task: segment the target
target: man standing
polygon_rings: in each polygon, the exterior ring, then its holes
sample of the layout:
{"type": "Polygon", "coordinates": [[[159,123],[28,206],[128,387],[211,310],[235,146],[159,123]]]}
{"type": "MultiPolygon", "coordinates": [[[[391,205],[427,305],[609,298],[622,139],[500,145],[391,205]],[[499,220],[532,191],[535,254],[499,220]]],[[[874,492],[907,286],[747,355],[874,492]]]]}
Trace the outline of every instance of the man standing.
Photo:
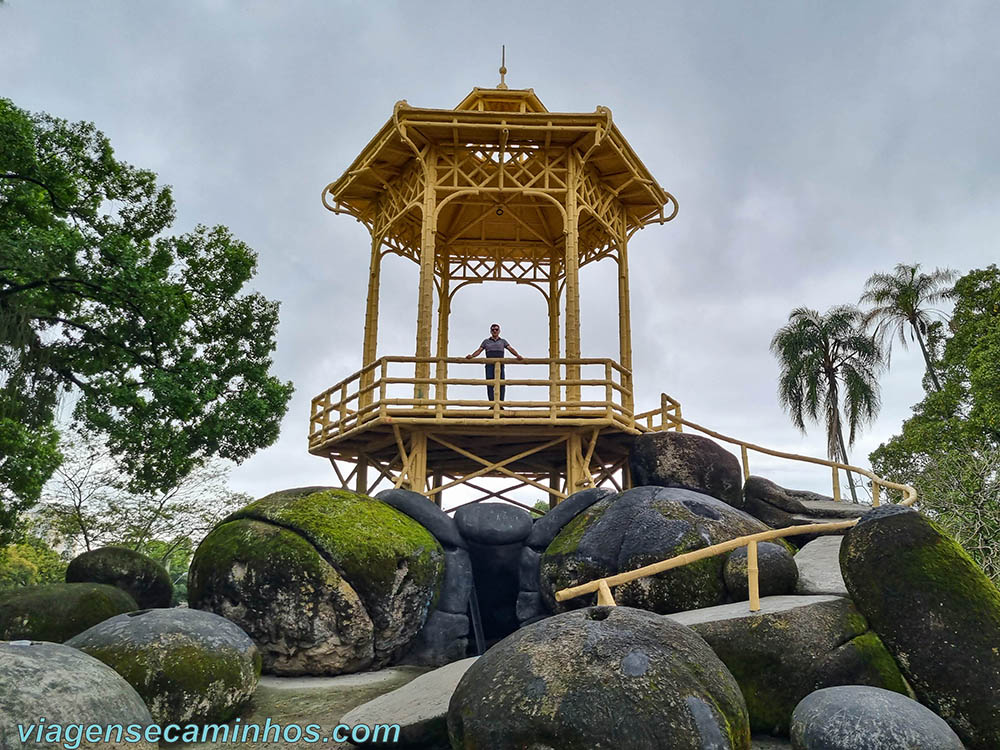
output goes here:
{"type": "MultiPolygon", "coordinates": [[[[500,325],[495,323],[490,326],[490,337],[483,340],[478,349],[465,357],[469,359],[474,358],[485,350],[487,359],[503,359],[505,351],[509,350],[519,361],[524,359],[505,339],[500,338],[500,325]]],[[[487,380],[493,380],[495,376],[495,364],[490,363],[485,365],[485,376],[487,380]]],[[[490,383],[487,387],[488,399],[494,401],[494,386],[490,383]]],[[[500,385],[500,401],[504,400],[506,385],[500,385]]],[[[505,370],[504,365],[501,361],[500,368],[500,379],[505,380],[505,370]]]]}

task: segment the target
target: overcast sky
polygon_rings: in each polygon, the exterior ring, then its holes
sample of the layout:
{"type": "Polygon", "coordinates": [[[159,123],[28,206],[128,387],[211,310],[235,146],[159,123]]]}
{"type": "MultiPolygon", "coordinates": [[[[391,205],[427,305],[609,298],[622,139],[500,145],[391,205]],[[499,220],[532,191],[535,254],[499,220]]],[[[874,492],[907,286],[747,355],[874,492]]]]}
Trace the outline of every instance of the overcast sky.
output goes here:
{"type": "MultiPolygon", "coordinates": [[[[177,198],[177,233],[201,224],[225,224],[260,254],[254,287],[282,304],[274,371],[297,387],[278,442],[235,470],[231,484],[256,496],[291,486],[333,483],[329,463],[305,451],[310,398],[359,368],[369,239],[362,225],[323,209],[319,191],[342,173],[403,99],[420,107],[452,108],[473,88],[495,86],[501,44],[506,44],[509,86],[533,89],[550,111],[590,112],[604,104],[651,173],[681,204],[675,221],[640,231],[630,247],[634,365],[638,409],[654,408],[663,390],[681,401],[687,419],[774,448],[824,456],[826,439],[819,425],[802,437],[776,402],[777,366],[768,344],[793,308],[856,302],[866,277],[902,262],[967,271],[997,261],[1000,230],[1000,44],[1000,4],[993,2],[805,2],[485,3],[184,0],[9,0],[0,7],[0,94],[25,109],[93,122],[109,136],[120,159],[155,171],[177,198]]],[[[542,295],[502,284],[480,286],[455,299],[450,354],[471,352],[498,318],[509,341],[525,356],[547,356],[542,295]]],[[[919,350],[894,351],[891,372],[884,376],[882,415],[851,450],[852,462],[867,465],[867,453],[894,433],[922,394],[919,350]]],[[[379,354],[413,354],[417,267],[391,256],[384,269],[379,354]]],[[[616,268],[609,260],[582,272],[583,355],[617,357],[616,268]]],[[[758,461],[753,467],[782,483],[820,487],[828,476],[758,461]]]]}

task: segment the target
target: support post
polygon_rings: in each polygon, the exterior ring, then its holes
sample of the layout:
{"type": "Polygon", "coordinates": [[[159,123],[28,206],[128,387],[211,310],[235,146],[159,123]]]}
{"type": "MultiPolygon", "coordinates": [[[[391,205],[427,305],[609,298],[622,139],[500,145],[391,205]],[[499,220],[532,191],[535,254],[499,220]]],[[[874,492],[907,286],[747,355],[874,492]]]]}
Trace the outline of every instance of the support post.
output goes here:
{"type": "MultiPolygon", "coordinates": [[[[442,401],[447,399],[447,386],[445,382],[448,376],[448,366],[446,360],[448,353],[449,322],[451,302],[450,291],[450,277],[447,258],[444,258],[442,267],[439,272],[438,322],[436,356],[438,360],[436,371],[437,387],[435,391],[435,398],[442,401]]],[[[438,410],[439,414],[443,408],[439,404],[438,410]]]]}
{"type": "Polygon", "coordinates": [[[550,262],[549,277],[548,307],[549,323],[549,356],[550,360],[549,371],[550,385],[549,394],[550,402],[557,405],[561,400],[561,389],[558,384],[561,368],[556,361],[560,356],[560,292],[559,287],[560,265],[554,256],[550,262]]]}
{"type": "MultiPolygon", "coordinates": [[[[381,236],[373,236],[371,254],[365,320],[362,362],[362,368],[374,362],[376,357],[379,307],[380,279],[381,253],[381,236]]],[[[359,409],[371,404],[373,400],[373,394],[370,389],[374,379],[374,371],[369,371],[362,374],[360,385],[359,409]]]]}
{"type": "MultiPolygon", "coordinates": [[[[419,268],[418,307],[415,356],[421,358],[431,358],[431,332],[433,301],[433,281],[435,265],[436,187],[437,180],[436,153],[430,146],[424,160],[425,176],[419,268]]],[[[418,380],[428,378],[430,370],[428,362],[418,362],[415,367],[415,375],[418,380]]],[[[426,399],[429,392],[427,384],[418,382],[414,387],[414,399],[426,399]]]]}
{"type": "MultiPolygon", "coordinates": [[[[579,266],[579,246],[578,229],[579,219],[577,193],[581,166],[579,154],[571,148],[568,158],[568,175],[566,209],[565,248],[565,263],[564,267],[566,296],[566,358],[571,359],[579,359],[581,350],[580,331],[579,266]]],[[[579,403],[581,390],[579,385],[571,385],[566,388],[566,401],[579,403]]],[[[571,365],[566,368],[569,380],[580,380],[580,365],[571,365]]]]}
{"type": "Polygon", "coordinates": [[[368,474],[368,462],[366,458],[359,457],[357,464],[355,481],[356,483],[356,491],[360,494],[367,494],[368,490],[367,480],[368,474]]]}
{"type": "Polygon", "coordinates": [[[422,494],[426,492],[427,469],[427,436],[425,432],[418,430],[411,433],[409,450],[410,464],[408,475],[410,490],[422,494]]]}
{"type": "Polygon", "coordinates": [[[582,441],[579,433],[573,432],[567,437],[566,448],[566,473],[567,483],[566,494],[569,496],[585,487],[590,474],[583,465],[584,461],[582,450],[582,441]]]}
{"type": "Polygon", "coordinates": [[[755,612],[760,610],[759,589],[758,553],[757,541],[751,541],[748,543],[747,556],[748,586],[750,611],[755,612]]]}
{"type": "Polygon", "coordinates": [[[630,415],[634,410],[633,380],[632,373],[632,355],[630,313],[630,300],[626,228],[624,211],[622,211],[618,241],[618,286],[619,308],[620,363],[627,373],[623,376],[623,385],[627,391],[623,396],[623,406],[630,415]]]}

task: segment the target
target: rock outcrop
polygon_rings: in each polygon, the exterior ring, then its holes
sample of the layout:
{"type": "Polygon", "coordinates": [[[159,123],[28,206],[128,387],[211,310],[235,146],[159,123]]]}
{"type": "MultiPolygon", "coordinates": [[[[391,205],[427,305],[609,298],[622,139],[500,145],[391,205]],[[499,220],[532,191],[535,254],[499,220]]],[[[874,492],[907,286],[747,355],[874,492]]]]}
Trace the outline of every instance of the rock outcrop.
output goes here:
{"type": "Polygon", "coordinates": [[[139,609],[133,598],[120,589],[106,584],[86,583],[66,583],[26,587],[0,592],[0,640],[13,640],[26,639],[60,643],[113,616],[139,609]]]}
{"type": "Polygon", "coordinates": [[[383,666],[395,660],[413,640],[437,602],[444,573],[444,550],[424,527],[383,502],[348,491],[306,488],[276,493],[255,502],[227,518],[206,537],[193,556],[189,581],[189,598],[193,607],[210,611],[232,620],[251,636],[261,650],[265,670],[279,674],[335,674],[383,666]]]}
{"type": "MultiPolygon", "coordinates": [[[[798,578],[798,569],[788,547],[783,544],[771,542],[762,542],[757,544],[758,562],[758,591],[760,597],[790,594],[795,591],[798,578]]],[[[741,547],[730,552],[726,558],[723,571],[725,583],[731,599],[735,601],[741,601],[749,599],[748,578],[748,551],[746,547],[741,547]]]]}
{"type": "Polygon", "coordinates": [[[162,565],[145,555],[127,548],[110,546],[85,552],[70,562],[65,573],[66,583],[85,582],[106,584],[118,587],[130,595],[141,608],[155,608],[170,607],[174,588],[167,571],[162,565]]]}
{"type": "MultiPolygon", "coordinates": [[[[761,522],[720,500],[690,490],[658,487],[637,487],[619,494],[606,497],[589,506],[566,525],[547,547],[541,559],[540,592],[549,611],[563,611],[591,604],[597,599],[592,595],[557,604],[553,595],[560,589],[647,565],[670,557],[738,537],[769,530],[761,522]]],[[[688,565],[617,587],[614,593],[617,604],[645,609],[663,614],[719,604],[728,600],[723,574],[725,555],[717,555],[688,565]]]]}
{"type": "Polygon", "coordinates": [[[906,696],[874,687],[853,685],[821,689],[804,698],[793,711],[791,737],[794,750],[879,750],[901,748],[936,750],[964,750],[963,744],[946,722],[927,708],[906,696]]]}
{"type": "Polygon", "coordinates": [[[80,650],[108,665],[124,678],[143,699],[158,724],[219,723],[233,719],[251,698],[261,673],[261,656],[253,641],[232,622],[211,613],[185,608],[143,610],[114,617],[95,626],[69,640],[66,645],[80,650]]]}
{"type": "Polygon", "coordinates": [[[844,684],[870,685],[905,692],[905,683],[892,657],[848,599],[834,597],[806,597],[784,596],[761,599],[761,611],[754,613],[742,602],[670,615],[671,619],[690,627],[705,639],[736,679],[746,699],[751,728],[756,732],[787,736],[792,712],[799,701],[817,689],[844,684]]]}
{"type": "Polygon", "coordinates": [[[7,750],[47,747],[72,747],[123,750],[156,750],[158,743],[145,741],[142,736],[147,727],[154,723],[149,711],[136,691],[116,672],[101,662],[76,649],[61,644],[25,641],[0,642],[0,746],[7,750]],[[40,743],[34,734],[29,741],[22,742],[18,728],[39,724],[43,717],[45,732],[40,743]],[[111,734],[96,741],[83,735],[84,725],[99,725],[103,728],[111,727],[111,734]],[[53,730],[59,733],[58,739],[52,735],[53,730]],[[121,735],[117,734],[117,726],[122,728],[121,735]],[[127,741],[132,732],[134,741],[127,741]]]}
{"type": "Polygon", "coordinates": [[[634,486],[656,486],[680,488],[707,494],[737,508],[742,506],[742,475],[738,458],[709,438],[687,433],[665,431],[642,434],[636,437],[629,458],[629,462],[634,486]]]}
{"type": "Polygon", "coordinates": [[[911,509],[890,505],[872,510],[845,535],[840,554],[843,576],[851,597],[895,657],[920,702],[947,721],[971,750],[1000,747],[1000,592],[960,546],[933,523],[911,509]]]}
{"type": "Polygon", "coordinates": [[[598,607],[561,614],[527,626],[496,645],[468,669],[452,697],[448,713],[448,727],[453,748],[591,750],[595,748],[697,750],[749,750],[750,737],[743,697],[728,670],[693,631],[649,612],[622,607],[598,607]]]}

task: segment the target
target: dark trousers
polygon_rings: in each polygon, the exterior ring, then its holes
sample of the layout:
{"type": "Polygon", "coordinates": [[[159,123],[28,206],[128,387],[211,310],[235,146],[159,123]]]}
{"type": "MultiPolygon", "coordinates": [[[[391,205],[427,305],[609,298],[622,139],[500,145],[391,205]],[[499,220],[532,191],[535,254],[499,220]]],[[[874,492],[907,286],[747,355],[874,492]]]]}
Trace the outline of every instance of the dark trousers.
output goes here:
{"type": "MultiPolygon", "coordinates": [[[[495,376],[495,364],[485,364],[485,376],[488,380],[492,380],[495,376]]],[[[494,400],[494,387],[491,383],[487,388],[488,399],[491,401],[494,400]]],[[[506,387],[505,385],[500,385],[500,401],[504,400],[506,387]]],[[[500,378],[501,380],[505,379],[505,367],[502,362],[500,365],[500,378]]]]}

